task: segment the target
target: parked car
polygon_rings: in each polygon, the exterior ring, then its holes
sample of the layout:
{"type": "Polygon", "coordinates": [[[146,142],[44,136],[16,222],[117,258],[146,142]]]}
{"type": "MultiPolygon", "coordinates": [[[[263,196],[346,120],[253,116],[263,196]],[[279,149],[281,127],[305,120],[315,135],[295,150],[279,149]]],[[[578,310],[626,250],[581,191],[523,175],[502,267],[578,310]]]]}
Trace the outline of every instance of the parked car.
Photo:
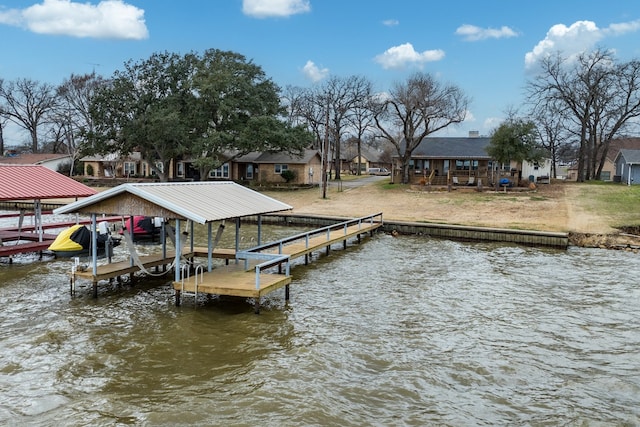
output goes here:
{"type": "Polygon", "coordinates": [[[368,170],[368,174],[373,175],[382,176],[386,176],[390,175],[390,171],[388,169],[384,168],[369,168],[368,170]]]}

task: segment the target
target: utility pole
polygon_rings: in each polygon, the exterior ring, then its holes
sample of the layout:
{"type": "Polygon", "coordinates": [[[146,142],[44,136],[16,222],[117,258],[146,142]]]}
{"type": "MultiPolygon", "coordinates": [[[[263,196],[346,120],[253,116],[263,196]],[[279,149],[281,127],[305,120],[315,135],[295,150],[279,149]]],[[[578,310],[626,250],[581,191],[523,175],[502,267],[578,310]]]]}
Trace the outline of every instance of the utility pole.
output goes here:
{"type": "Polygon", "coordinates": [[[327,199],[327,186],[328,182],[327,172],[329,140],[329,101],[327,98],[327,102],[325,114],[325,132],[323,144],[322,163],[322,195],[323,199],[327,199]]]}

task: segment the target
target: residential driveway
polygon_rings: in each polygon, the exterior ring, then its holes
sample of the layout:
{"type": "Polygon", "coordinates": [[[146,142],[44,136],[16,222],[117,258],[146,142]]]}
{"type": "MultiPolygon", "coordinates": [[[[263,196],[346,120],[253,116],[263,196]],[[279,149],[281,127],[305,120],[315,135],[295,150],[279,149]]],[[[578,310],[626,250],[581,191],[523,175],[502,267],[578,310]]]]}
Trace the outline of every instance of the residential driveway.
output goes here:
{"type": "Polygon", "coordinates": [[[390,176],[382,176],[366,175],[362,177],[357,179],[342,180],[338,181],[334,180],[329,180],[329,185],[333,188],[342,188],[343,190],[348,189],[355,188],[381,181],[390,181],[390,176]]]}

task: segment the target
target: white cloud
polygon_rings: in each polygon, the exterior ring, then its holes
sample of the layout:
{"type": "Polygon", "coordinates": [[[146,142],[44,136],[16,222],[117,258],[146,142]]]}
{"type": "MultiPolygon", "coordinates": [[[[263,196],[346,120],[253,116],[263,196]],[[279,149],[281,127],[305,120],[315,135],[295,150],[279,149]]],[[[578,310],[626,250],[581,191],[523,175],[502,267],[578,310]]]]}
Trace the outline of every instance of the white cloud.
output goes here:
{"type": "Polygon", "coordinates": [[[445,55],[444,51],[440,50],[428,50],[421,53],[416,51],[411,43],[406,43],[401,45],[392,47],[387,50],[382,54],[376,56],[374,60],[378,63],[385,69],[394,69],[403,68],[409,65],[422,65],[423,63],[437,61],[441,60],[445,55]]]}
{"type": "Polygon", "coordinates": [[[319,68],[315,63],[310,60],[308,60],[302,70],[303,74],[311,81],[315,83],[325,78],[329,75],[329,68],[319,68]]]}
{"type": "Polygon", "coordinates": [[[456,30],[456,34],[462,36],[467,41],[478,41],[492,38],[493,39],[516,37],[518,34],[513,30],[507,26],[503,26],[499,29],[489,28],[482,28],[472,25],[465,24],[461,26],[456,30]]]}
{"type": "Polygon", "coordinates": [[[525,67],[533,67],[539,60],[555,52],[561,52],[564,56],[571,57],[589,50],[598,44],[603,38],[611,36],[618,36],[640,30],[640,19],[632,22],[611,24],[608,28],[600,29],[593,21],[578,21],[568,26],[561,24],[557,24],[551,27],[547,33],[545,38],[539,42],[531,51],[526,53],[525,58],[525,67]]]}
{"type": "Polygon", "coordinates": [[[0,23],[26,28],[34,33],[64,35],[79,37],[129,39],[143,39],[148,37],[148,33],[144,19],[144,10],[125,3],[121,0],[104,0],[96,5],[74,2],[70,0],[43,0],[43,2],[24,9],[13,9],[0,12],[0,23]]]}
{"type": "Polygon", "coordinates": [[[387,19],[387,20],[382,21],[383,25],[391,27],[399,25],[399,21],[395,19],[387,19]]]}
{"type": "Polygon", "coordinates": [[[611,35],[614,36],[623,35],[627,33],[634,32],[640,30],[640,20],[635,20],[637,21],[633,21],[625,23],[617,23],[611,24],[608,28],[602,31],[607,35],[611,35]]]}
{"type": "Polygon", "coordinates": [[[309,12],[311,9],[310,0],[243,0],[243,13],[249,16],[258,18],[279,17],[287,17],[291,15],[309,12]]]}

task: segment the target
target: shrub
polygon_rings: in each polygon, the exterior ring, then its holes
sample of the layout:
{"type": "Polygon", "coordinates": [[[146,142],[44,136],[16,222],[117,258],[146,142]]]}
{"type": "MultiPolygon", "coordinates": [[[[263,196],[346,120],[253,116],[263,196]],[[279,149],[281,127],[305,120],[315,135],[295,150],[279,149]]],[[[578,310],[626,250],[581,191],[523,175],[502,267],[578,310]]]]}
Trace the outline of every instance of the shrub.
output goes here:
{"type": "Polygon", "coordinates": [[[296,178],[296,174],[294,171],[287,169],[281,172],[281,176],[284,180],[285,178],[286,183],[290,183],[292,181],[296,178]]]}

